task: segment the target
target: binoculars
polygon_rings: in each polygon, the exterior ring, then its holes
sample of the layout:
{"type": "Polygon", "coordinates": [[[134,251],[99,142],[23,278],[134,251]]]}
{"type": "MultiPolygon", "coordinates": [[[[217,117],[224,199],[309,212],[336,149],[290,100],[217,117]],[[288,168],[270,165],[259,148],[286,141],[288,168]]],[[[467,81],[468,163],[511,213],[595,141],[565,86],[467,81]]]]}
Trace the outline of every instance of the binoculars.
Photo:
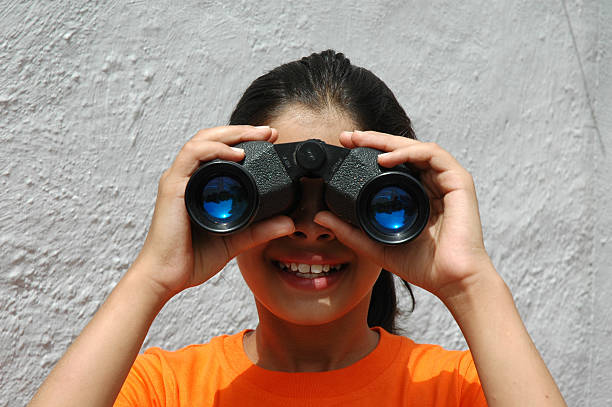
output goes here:
{"type": "Polygon", "coordinates": [[[361,228],[370,238],[385,244],[399,244],[407,242],[418,236],[428,222],[430,208],[428,197],[414,170],[403,164],[389,169],[377,165],[377,157],[382,151],[363,147],[349,149],[327,144],[320,140],[312,139],[301,142],[274,144],[264,141],[250,141],[235,145],[245,151],[245,156],[241,163],[216,159],[202,164],[191,177],[185,190],[185,204],[192,223],[206,231],[217,234],[229,234],[247,227],[251,222],[260,220],[279,214],[290,214],[301,199],[300,178],[322,178],[326,207],[343,220],[361,228]]]}

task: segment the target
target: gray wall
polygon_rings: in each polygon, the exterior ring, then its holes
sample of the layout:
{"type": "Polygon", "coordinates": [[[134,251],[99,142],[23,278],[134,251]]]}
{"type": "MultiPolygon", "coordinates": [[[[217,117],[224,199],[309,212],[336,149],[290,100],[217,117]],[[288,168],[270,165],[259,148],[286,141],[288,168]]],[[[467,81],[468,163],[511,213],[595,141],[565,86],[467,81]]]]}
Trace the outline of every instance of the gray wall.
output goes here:
{"type": "MultiPolygon", "coordinates": [[[[450,151],[472,172],[477,184],[487,247],[497,267],[512,290],[526,324],[570,405],[608,406],[612,401],[611,313],[612,215],[606,210],[612,197],[611,165],[612,2],[571,0],[513,1],[387,1],[312,0],[283,5],[279,2],[173,1],[87,2],[3,1],[0,8],[0,286],[0,406],[24,404],[132,262],[142,244],[153,209],[158,178],[185,141],[200,128],[226,123],[232,107],[252,79],[281,63],[330,47],[344,52],[357,64],[370,68],[391,86],[411,117],[421,140],[436,141],[450,151]]],[[[256,316],[250,295],[233,263],[204,286],[188,290],[170,302],[154,323],[144,346],[175,348],[256,325],[256,316]]],[[[457,349],[466,346],[456,325],[441,303],[426,292],[418,291],[416,312],[402,314],[401,327],[414,339],[457,349]]]]}

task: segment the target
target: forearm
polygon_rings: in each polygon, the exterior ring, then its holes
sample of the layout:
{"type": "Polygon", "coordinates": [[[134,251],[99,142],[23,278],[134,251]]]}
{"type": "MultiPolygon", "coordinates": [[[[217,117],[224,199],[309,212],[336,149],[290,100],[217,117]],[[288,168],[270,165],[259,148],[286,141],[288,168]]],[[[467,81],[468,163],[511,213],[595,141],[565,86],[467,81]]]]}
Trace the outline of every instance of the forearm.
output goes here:
{"type": "Polygon", "coordinates": [[[566,405],[560,392],[545,364],[530,337],[519,315],[508,287],[490,265],[490,269],[475,281],[470,282],[469,288],[448,295],[443,300],[454,316],[465,337],[473,356],[486,398],[490,406],[562,406],[566,405]]]}
{"type": "Polygon", "coordinates": [[[115,399],[141,347],[150,325],[166,300],[139,279],[139,269],[146,265],[135,263],[115,288],[90,322],[60,360],[45,381],[31,402],[29,406],[112,406],[115,399]]]}

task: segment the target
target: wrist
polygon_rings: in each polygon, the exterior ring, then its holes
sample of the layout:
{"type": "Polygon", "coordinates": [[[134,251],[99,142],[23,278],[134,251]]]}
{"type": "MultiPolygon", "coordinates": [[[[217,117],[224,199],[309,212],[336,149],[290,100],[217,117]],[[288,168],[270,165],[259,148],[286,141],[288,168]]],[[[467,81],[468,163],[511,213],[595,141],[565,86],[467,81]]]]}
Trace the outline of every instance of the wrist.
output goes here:
{"type": "Polygon", "coordinates": [[[495,269],[489,258],[476,262],[472,267],[473,271],[466,277],[456,282],[447,284],[436,292],[436,296],[441,300],[456,318],[461,314],[472,312],[475,307],[482,307],[490,300],[502,295],[509,293],[508,287],[495,269]]]}
{"type": "Polygon", "coordinates": [[[160,309],[176,294],[181,291],[173,290],[169,287],[157,281],[153,276],[159,268],[153,263],[149,261],[145,257],[139,256],[134,262],[127,272],[123,279],[126,284],[138,290],[142,295],[146,296],[151,303],[157,305],[160,309]]]}

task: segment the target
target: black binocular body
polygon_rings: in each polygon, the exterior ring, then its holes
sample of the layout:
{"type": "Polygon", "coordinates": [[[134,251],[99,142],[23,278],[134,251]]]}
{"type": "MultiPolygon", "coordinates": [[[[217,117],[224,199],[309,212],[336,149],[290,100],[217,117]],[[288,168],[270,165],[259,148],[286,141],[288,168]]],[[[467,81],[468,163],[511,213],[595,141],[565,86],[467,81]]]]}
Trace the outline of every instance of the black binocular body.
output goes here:
{"type": "Polygon", "coordinates": [[[378,165],[377,158],[381,151],[363,147],[349,149],[327,144],[320,140],[311,139],[302,142],[275,144],[264,141],[251,141],[241,143],[235,146],[244,149],[245,156],[241,163],[216,159],[202,164],[191,177],[185,190],[185,204],[193,224],[211,233],[228,234],[241,230],[253,222],[279,214],[290,214],[301,200],[300,180],[304,177],[323,179],[323,197],[327,208],[343,220],[361,228],[374,240],[387,244],[398,244],[407,242],[418,236],[428,222],[430,208],[427,194],[419,181],[417,172],[403,164],[389,169],[378,165]]]}

